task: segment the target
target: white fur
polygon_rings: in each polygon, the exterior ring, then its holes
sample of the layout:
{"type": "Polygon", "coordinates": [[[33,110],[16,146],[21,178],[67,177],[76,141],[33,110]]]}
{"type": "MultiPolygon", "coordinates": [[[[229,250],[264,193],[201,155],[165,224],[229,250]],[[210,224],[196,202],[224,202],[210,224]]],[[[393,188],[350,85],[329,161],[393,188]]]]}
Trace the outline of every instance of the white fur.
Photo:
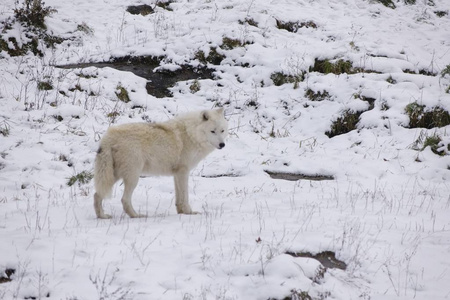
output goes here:
{"type": "Polygon", "coordinates": [[[96,157],[94,174],[95,186],[94,205],[97,218],[112,218],[103,212],[102,200],[111,195],[112,186],[120,179],[124,181],[124,190],[122,201],[124,211],[131,217],[142,217],[146,215],[138,214],[133,208],[131,200],[132,194],[138,182],[140,175],[144,174],[153,175],[170,175],[174,176],[177,212],[181,214],[194,214],[189,204],[188,197],[188,184],[189,172],[205,157],[216,148],[221,150],[225,145],[224,141],[228,133],[227,122],[224,117],[223,108],[213,110],[208,110],[189,113],[162,123],[135,123],[121,125],[109,128],[101,141],[99,150],[96,157]]]}

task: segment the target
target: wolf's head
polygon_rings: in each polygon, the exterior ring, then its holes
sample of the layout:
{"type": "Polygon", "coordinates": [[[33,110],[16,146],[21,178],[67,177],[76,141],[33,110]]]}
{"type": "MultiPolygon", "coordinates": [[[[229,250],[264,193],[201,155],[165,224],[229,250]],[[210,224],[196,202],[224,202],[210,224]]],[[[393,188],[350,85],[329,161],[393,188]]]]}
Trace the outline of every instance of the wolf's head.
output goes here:
{"type": "Polygon", "coordinates": [[[206,110],[201,112],[202,123],[201,124],[202,132],[208,143],[210,143],[214,148],[221,149],[225,146],[225,140],[228,134],[228,123],[224,116],[224,109],[222,108],[212,110],[206,110]]]}

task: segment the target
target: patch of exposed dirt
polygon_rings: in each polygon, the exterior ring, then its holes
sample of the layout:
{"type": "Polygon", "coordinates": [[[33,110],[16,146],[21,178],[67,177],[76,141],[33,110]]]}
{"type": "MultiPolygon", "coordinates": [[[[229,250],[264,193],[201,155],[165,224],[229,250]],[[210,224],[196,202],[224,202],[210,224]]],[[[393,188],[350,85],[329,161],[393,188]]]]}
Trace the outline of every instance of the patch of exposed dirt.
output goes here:
{"type": "Polygon", "coordinates": [[[206,67],[200,67],[196,68],[189,65],[179,65],[180,68],[175,71],[160,69],[156,71],[154,69],[160,66],[160,64],[164,57],[148,57],[142,56],[138,57],[127,56],[114,58],[110,61],[106,62],[100,62],[76,64],[58,66],[58,67],[68,69],[78,68],[97,67],[97,68],[110,67],[117,70],[131,72],[136,75],[144,78],[148,80],[146,87],[148,93],[158,98],[171,97],[172,95],[169,89],[174,86],[177,82],[195,79],[214,79],[214,70],[206,67]]]}
{"type": "Polygon", "coordinates": [[[334,180],[334,177],[331,175],[322,175],[318,174],[314,175],[308,175],[299,173],[279,172],[267,170],[264,171],[272,178],[275,179],[281,179],[290,181],[305,180],[321,181],[324,180],[334,180]]]}
{"type": "Polygon", "coordinates": [[[242,176],[240,174],[232,173],[225,173],[223,174],[206,175],[202,175],[201,177],[206,178],[212,178],[229,177],[238,177],[242,176]]]}
{"type": "Polygon", "coordinates": [[[134,5],[128,6],[126,11],[134,15],[139,15],[146,16],[146,15],[154,13],[154,9],[150,6],[145,4],[143,5],[134,5]]]}
{"type": "Polygon", "coordinates": [[[333,268],[337,269],[346,270],[347,266],[348,265],[344,262],[337,259],[334,252],[330,251],[326,251],[315,254],[313,254],[309,252],[300,252],[296,253],[292,252],[286,252],[286,254],[296,257],[301,257],[312,258],[317,260],[326,268],[333,268]]]}

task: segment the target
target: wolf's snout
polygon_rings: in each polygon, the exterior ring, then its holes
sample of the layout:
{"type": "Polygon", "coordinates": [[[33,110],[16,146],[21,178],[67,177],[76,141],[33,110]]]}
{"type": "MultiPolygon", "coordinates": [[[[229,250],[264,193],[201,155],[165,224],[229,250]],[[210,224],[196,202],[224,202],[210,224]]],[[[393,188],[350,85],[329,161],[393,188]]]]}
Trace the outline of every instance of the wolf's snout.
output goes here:
{"type": "Polygon", "coordinates": [[[225,143],[220,143],[219,145],[219,149],[221,149],[225,147],[225,143]]]}

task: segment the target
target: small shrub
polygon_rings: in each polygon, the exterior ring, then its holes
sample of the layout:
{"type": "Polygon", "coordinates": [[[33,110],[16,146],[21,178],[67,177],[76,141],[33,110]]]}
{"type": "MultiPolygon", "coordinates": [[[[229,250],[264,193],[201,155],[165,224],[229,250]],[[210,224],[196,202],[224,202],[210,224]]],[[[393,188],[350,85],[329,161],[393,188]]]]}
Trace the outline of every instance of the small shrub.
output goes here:
{"type": "Polygon", "coordinates": [[[257,109],[259,107],[259,103],[258,103],[257,99],[252,99],[254,98],[250,99],[243,104],[248,107],[254,107],[252,108],[257,109]]]}
{"type": "Polygon", "coordinates": [[[0,51],[6,51],[11,56],[21,56],[31,51],[34,55],[42,57],[43,53],[40,48],[41,43],[47,47],[52,47],[63,42],[63,38],[51,35],[46,32],[45,19],[47,16],[57,11],[50,7],[46,7],[44,2],[41,0],[24,0],[21,7],[19,7],[19,0],[15,0],[16,7],[14,10],[14,18],[9,18],[2,22],[2,33],[6,33],[8,30],[12,30],[12,27],[15,22],[19,22],[25,27],[23,31],[26,39],[18,42],[15,37],[11,36],[6,40],[0,38],[0,51]]]}
{"type": "Polygon", "coordinates": [[[441,72],[441,76],[444,77],[447,75],[450,75],[450,64],[446,66],[441,72]]]}
{"type": "Polygon", "coordinates": [[[207,64],[205,63],[209,62],[207,61],[207,57],[204,51],[200,50],[199,49],[196,53],[195,51],[194,58],[196,59],[201,63],[207,64]]]}
{"type": "Polygon", "coordinates": [[[344,73],[349,74],[355,74],[358,70],[354,69],[351,62],[346,60],[340,59],[335,62],[334,63],[328,60],[322,60],[316,59],[313,67],[310,68],[310,72],[319,72],[325,74],[333,73],[334,74],[339,75],[344,73]]]}
{"type": "Polygon", "coordinates": [[[58,158],[59,161],[66,162],[68,167],[72,167],[73,165],[73,163],[69,160],[67,156],[63,154],[60,154],[58,158]]]}
{"type": "Polygon", "coordinates": [[[426,111],[425,109],[425,105],[421,105],[415,102],[409,104],[405,107],[405,111],[409,118],[410,119],[408,128],[424,128],[431,129],[437,127],[442,127],[450,125],[450,117],[449,113],[445,110],[439,107],[434,107],[433,109],[426,111]]]}
{"type": "Polygon", "coordinates": [[[87,74],[85,74],[82,72],[78,73],[76,73],[77,76],[81,78],[89,79],[93,78],[97,78],[97,75],[87,74]]]}
{"type": "Polygon", "coordinates": [[[253,19],[248,17],[243,20],[245,21],[239,20],[239,24],[242,25],[247,24],[251,26],[258,27],[258,23],[253,19]]]}
{"type": "Polygon", "coordinates": [[[313,21],[299,22],[300,21],[295,22],[289,21],[291,22],[285,22],[277,19],[276,22],[276,27],[279,29],[283,29],[288,31],[289,32],[295,33],[301,28],[312,28],[316,29],[318,27],[317,26],[313,21]]]}
{"type": "Polygon", "coordinates": [[[290,82],[289,77],[283,73],[281,72],[274,72],[276,73],[272,73],[270,77],[273,82],[275,86],[280,86],[286,83],[286,82],[290,82]]]}
{"type": "Polygon", "coordinates": [[[0,50],[6,51],[9,55],[13,57],[17,56],[21,56],[25,55],[28,51],[30,51],[35,55],[42,57],[43,55],[42,51],[39,48],[39,43],[37,37],[26,34],[26,36],[31,40],[27,43],[23,43],[20,47],[15,37],[9,37],[7,42],[4,40],[0,38],[0,50]],[[8,41],[11,45],[12,43],[13,48],[9,48],[8,41]]]}
{"type": "MultiPolygon", "coordinates": [[[[14,15],[17,20],[22,23],[28,26],[46,30],[45,18],[53,13],[57,12],[57,10],[51,7],[46,7],[44,2],[41,0],[23,0],[22,7],[14,9],[14,15]]],[[[20,1],[16,0],[16,6],[20,1]]]]}
{"type": "Polygon", "coordinates": [[[376,99],[374,98],[364,96],[360,94],[354,94],[354,98],[356,99],[360,99],[360,100],[368,103],[369,105],[369,109],[367,110],[372,110],[374,108],[376,99]]]}
{"type": "Polygon", "coordinates": [[[84,22],[81,22],[83,23],[77,25],[77,30],[82,32],[88,35],[93,35],[94,31],[93,29],[84,22]]]}
{"type": "Polygon", "coordinates": [[[46,46],[51,48],[55,48],[55,45],[60,44],[66,39],[59,37],[47,34],[45,34],[41,36],[46,46]]]}
{"type": "Polygon", "coordinates": [[[297,32],[299,27],[298,26],[298,22],[285,22],[278,20],[276,20],[276,26],[278,29],[282,29],[287,31],[290,32],[295,33],[297,32]]]}
{"type": "Polygon", "coordinates": [[[0,22],[1,26],[0,25],[1,30],[0,32],[3,33],[4,33],[9,30],[13,29],[13,25],[14,21],[13,18],[9,17],[0,22]]]}
{"type": "Polygon", "coordinates": [[[50,83],[52,82],[46,81],[39,81],[37,84],[37,86],[38,90],[45,91],[52,90],[53,88],[52,84],[50,83]]]}
{"type": "Polygon", "coordinates": [[[275,86],[280,86],[287,83],[294,83],[294,88],[298,88],[298,83],[303,81],[304,79],[304,73],[299,74],[295,75],[287,75],[282,72],[273,72],[270,77],[273,82],[275,86]]]}
{"type": "Polygon", "coordinates": [[[427,76],[436,76],[437,74],[431,71],[425,69],[421,69],[420,71],[419,69],[419,74],[427,76]]]}
{"type": "Polygon", "coordinates": [[[112,123],[115,123],[117,119],[120,115],[120,112],[114,110],[114,111],[111,112],[106,115],[109,120],[110,118],[110,122],[112,123]]]}
{"type": "MultiPolygon", "coordinates": [[[[417,139],[411,144],[410,148],[417,151],[422,151],[428,147],[430,147],[431,151],[436,154],[442,156],[450,154],[450,142],[443,142],[441,136],[435,133],[431,136],[428,136],[425,130],[422,130],[419,135],[417,139]]],[[[421,162],[417,157],[416,161],[421,162]]]]}
{"type": "Polygon", "coordinates": [[[39,48],[39,42],[37,37],[31,37],[31,41],[28,43],[24,44],[22,48],[24,53],[26,53],[29,51],[31,51],[34,55],[38,56],[43,57],[43,53],[39,48]]]}
{"type": "Polygon", "coordinates": [[[197,51],[194,56],[199,62],[205,64],[210,63],[214,65],[220,65],[223,60],[225,59],[225,55],[218,53],[216,48],[214,47],[212,48],[211,48],[207,56],[202,50],[197,51]]]}
{"type": "MultiPolygon", "coordinates": [[[[395,9],[396,7],[393,1],[391,0],[375,0],[378,2],[389,8],[395,9]]],[[[404,0],[406,1],[408,0],[404,0]]]]}
{"type": "Polygon", "coordinates": [[[289,32],[295,33],[298,31],[299,27],[298,22],[285,22],[278,20],[276,20],[276,25],[278,29],[280,29],[285,30],[289,32]]]}
{"type": "Polygon", "coordinates": [[[425,105],[421,105],[416,102],[414,102],[409,104],[405,107],[405,111],[409,117],[410,121],[410,126],[416,124],[418,124],[423,115],[425,107],[425,105]]]}
{"type": "Polygon", "coordinates": [[[4,51],[8,53],[9,55],[13,57],[16,56],[20,56],[26,54],[26,50],[23,49],[23,47],[19,47],[16,38],[12,37],[9,37],[7,42],[6,40],[0,38],[0,51],[4,51]],[[8,43],[9,41],[11,45],[12,43],[13,48],[10,48],[10,47],[8,43]]]}
{"type": "Polygon", "coordinates": [[[443,150],[437,150],[442,147],[440,145],[442,141],[441,137],[435,134],[435,135],[430,136],[425,138],[422,149],[420,150],[423,150],[428,147],[432,150],[432,152],[438,155],[443,156],[447,153],[443,150]]]}
{"type": "Polygon", "coordinates": [[[199,81],[196,79],[195,79],[192,84],[191,84],[189,88],[191,93],[193,94],[199,91],[200,91],[201,86],[199,81]]]}
{"type": "Polygon", "coordinates": [[[324,278],[327,271],[327,269],[322,265],[320,265],[316,270],[314,277],[312,279],[313,282],[317,284],[320,284],[324,278]]]}
{"type": "Polygon", "coordinates": [[[242,42],[242,41],[238,39],[234,39],[226,37],[225,36],[222,40],[222,45],[219,47],[225,50],[231,50],[238,47],[243,47],[243,46],[251,44],[251,42],[242,42]]]}
{"type": "Polygon", "coordinates": [[[388,104],[386,100],[382,99],[381,101],[380,99],[380,109],[381,111],[385,111],[389,110],[390,106],[388,104]]]}
{"type": "Polygon", "coordinates": [[[92,180],[93,176],[93,175],[91,172],[87,171],[82,171],[82,172],[77,174],[73,176],[68,179],[67,185],[70,186],[74,185],[76,183],[80,184],[78,185],[86,184],[92,180]]]}
{"type": "Polygon", "coordinates": [[[356,51],[360,51],[360,48],[356,45],[354,41],[351,41],[349,44],[352,50],[356,51]]]}
{"type": "Polygon", "coordinates": [[[435,11],[433,12],[437,15],[436,16],[441,18],[446,16],[448,15],[448,11],[435,11]]]}
{"type": "Polygon", "coordinates": [[[308,88],[305,93],[305,97],[312,101],[320,101],[331,98],[330,97],[330,95],[326,90],[322,91],[314,92],[312,89],[308,88]]]}
{"type": "Polygon", "coordinates": [[[129,97],[128,91],[122,86],[119,84],[116,88],[116,95],[119,100],[125,103],[127,103],[131,101],[129,97]]]}
{"type": "MultiPolygon", "coordinates": [[[[313,300],[313,298],[309,295],[307,291],[303,291],[294,289],[290,291],[290,295],[287,296],[282,299],[283,300],[313,300]]],[[[275,300],[275,298],[270,298],[267,300],[275,300]]]]}
{"type": "Polygon", "coordinates": [[[235,48],[243,46],[243,44],[240,40],[236,39],[228,38],[229,37],[224,37],[222,41],[222,43],[221,48],[227,50],[231,50],[235,48]]]}
{"type": "Polygon", "coordinates": [[[404,0],[404,3],[408,5],[412,5],[416,4],[416,0],[404,0]]]}
{"type": "Polygon", "coordinates": [[[7,51],[7,52],[9,51],[9,47],[7,42],[3,39],[0,38],[0,52],[3,51],[7,51]]]}
{"type": "Polygon", "coordinates": [[[391,76],[390,76],[385,80],[389,83],[391,84],[395,84],[398,82],[391,76]]]}
{"type": "Polygon", "coordinates": [[[156,6],[164,9],[170,11],[172,11],[171,7],[170,9],[170,4],[174,2],[175,1],[157,1],[156,6]]]}
{"type": "Polygon", "coordinates": [[[10,125],[4,121],[3,122],[0,126],[0,134],[4,136],[5,137],[9,136],[10,132],[10,125]]]}
{"type": "Polygon", "coordinates": [[[330,131],[325,132],[326,135],[330,138],[331,138],[338,135],[344,134],[356,129],[357,123],[359,122],[360,116],[363,112],[351,112],[350,110],[346,110],[348,111],[345,111],[342,117],[340,117],[335,121],[333,123],[331,127],[330,131]]]}
{"type": "Polygon", "coordinates": [[[76,84],[75,87],[71,88],[68,89],[68,91],[72,92],[77,91],[81,91],[79,92],[85,91],[81,88],[80,84],[76,84]]]}
{"type": "Polygon", "coordinates": [[[54,115],[53,117],[58,121],[60,122],[64,120],[62,116],[60,115],[54,115]]]}
{"type": "Polygon", "coordinates": [[[312,21],[306,21],[308,22],[304,22],[300,23],[300,28],[304,27],[307,28],[312,28],[316,29],[317,27],[316,23],[315,23],[312,21]]]}
{"type": "Polygon", "coordinates": [[[9,37],[8,40],[13,47],[14,48],[10,48],[7,42],[0,38],[0,50],[4,50],[11,56],[20,56],[24,55],[28,52],[31,51],[34,55],[42,57],[43,53],[40,48],[40,41],[42,41],[45,46],[48,47],[54,48],[56,44],[60,44],[65,40],[62,38],[50,35],[44,32],[26,32],[25,35],[29,41],[27,43],[23,43],[20,47],[15,37],[9,37]]]}
{"type": "Polygon", "coordinates": [[[280,129],[275,129],[275,122],[272,122],[272,127],[270,132],[269,133],[269,137],[274,138],[283,138],[288,137],[290,136],[290,132],[287,129],[283,128],[282,128],[280,132],[280,129]]]}

